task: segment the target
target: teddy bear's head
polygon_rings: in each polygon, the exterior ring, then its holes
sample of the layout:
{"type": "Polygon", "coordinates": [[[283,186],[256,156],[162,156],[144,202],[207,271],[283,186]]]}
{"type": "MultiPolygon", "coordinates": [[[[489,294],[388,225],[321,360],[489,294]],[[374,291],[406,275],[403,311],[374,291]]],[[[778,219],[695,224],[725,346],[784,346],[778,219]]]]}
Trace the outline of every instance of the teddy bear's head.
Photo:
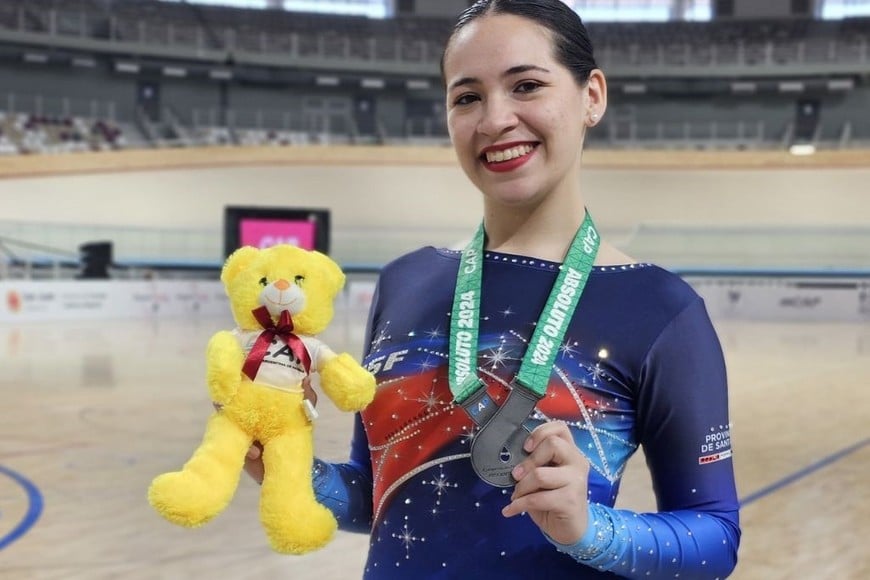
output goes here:
{"type": "Polygon", "coordinates": [[[345,276],[337,264],[327,256],[315,251],[309,251],[290,245],[283,244],[264,249],[247,246],[240,248],[230,255],[223,267],[221,278],[230,301],[234,318],[240,329],[255,330],[261,327],[252,311],[264,305],[276,322],[282,310],[288,310],[293,319],[294,333],[316,335],[327,327],[333,316],[333,300],[345,283],[345,276]]]}

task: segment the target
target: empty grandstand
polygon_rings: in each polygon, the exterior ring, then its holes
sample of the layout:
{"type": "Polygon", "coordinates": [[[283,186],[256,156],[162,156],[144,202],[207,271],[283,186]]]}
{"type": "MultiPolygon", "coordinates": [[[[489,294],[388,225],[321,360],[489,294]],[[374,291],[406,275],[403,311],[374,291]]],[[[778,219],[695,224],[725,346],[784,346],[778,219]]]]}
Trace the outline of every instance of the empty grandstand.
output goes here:
{"type": "MultiPolygon", "coordinates": [[[[11,0],[0,4],[0,71],[5,79],[0,108],[5,113],[0,150],[6,153],[153,146],[336,144],[340,143],[444,143],[446,139],[438,62],[454,15],[465,2],[230,2],[198,3],[148,0],[11,0]],[[65,119],[79,126],[73,131],[44,130],[50,124],[36,119],[65,119]],[[314,5],[345,14],[294,11],[314,5]]],[[[587,0],[574,3],[581,15],[587,15],[599,62],[611,81],[611,109],[589,145],[598,148],[778,149],[798,143],[823,148],[859,147],[870,143],[870,120],[863,112],[870,101],[870,19],[856,2],[719,2],[680,0],[633,2],[587,0]],[[655,21],[625,21],[635,16],[655,21]]]]}

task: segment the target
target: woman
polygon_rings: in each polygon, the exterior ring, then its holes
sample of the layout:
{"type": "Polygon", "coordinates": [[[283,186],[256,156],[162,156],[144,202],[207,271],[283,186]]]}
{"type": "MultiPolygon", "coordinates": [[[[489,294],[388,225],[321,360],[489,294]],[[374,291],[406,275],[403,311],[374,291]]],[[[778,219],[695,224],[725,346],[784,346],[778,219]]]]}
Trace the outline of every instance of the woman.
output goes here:
{"type": "Polygon", "coordinates": [[[484,196],[483,226],[463,253],[424,247],[384,267],[370,317],[366,363],[379,379],[378,396],[357,420],[350,461],[344,464],[315,463],[315,488],[345,529],[372,533],[365,578],[596,578],[614,575],[639,578],[721,578],[733,571],[739,539],[738,510],[731,459],[725,369],[719,344],[700,297],[677,277],[655,266],[637,263],[600,239],[585,209],[580,183],[582,145],[587,130],[601,119],[607,104],[606,84],[580,19],[559,1],[482,0],[462,14],[442,57],[450,135],[462,168],[484,196]],[[612,509],[625,463],[640,444],[644,447],[660,512],[644,514],[612,509]]]}

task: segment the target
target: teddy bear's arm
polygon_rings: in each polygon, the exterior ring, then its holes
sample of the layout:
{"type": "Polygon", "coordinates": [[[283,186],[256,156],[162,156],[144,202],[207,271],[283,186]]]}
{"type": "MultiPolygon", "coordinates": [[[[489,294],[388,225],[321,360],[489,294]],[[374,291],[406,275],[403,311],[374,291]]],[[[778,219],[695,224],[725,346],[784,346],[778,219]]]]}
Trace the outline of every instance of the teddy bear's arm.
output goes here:
{"type": "Polygon", "coordinates": [[[210,338],[207,349],[207,384],[213,401],[222,405],[227,403],[236,395],[241,379],[241,370],[243,366],[245,355],[237,338],[230,331],[220,331],[210,338]]]}
{"type": "Polygon", "coordinates": [[[362,409],[373,399],[376,385],[374,376],[366,370],[348,353],[343,353],[327,359],[319,369],[321,386],[324,391],[338,408],[344,411],[354,411],[362,409]]]}

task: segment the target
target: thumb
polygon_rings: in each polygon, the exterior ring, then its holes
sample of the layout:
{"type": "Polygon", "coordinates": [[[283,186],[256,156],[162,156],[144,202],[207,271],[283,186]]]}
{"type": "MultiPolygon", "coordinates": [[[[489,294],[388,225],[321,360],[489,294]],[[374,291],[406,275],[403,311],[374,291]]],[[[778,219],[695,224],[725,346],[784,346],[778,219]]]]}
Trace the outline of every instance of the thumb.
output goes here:
{"type": "Polygon", "coordinates": [[[262,453],[262,445],[258,442],[254,442],[249,448],[246,455],[247,459],[254,460],[259,459],[262,453]]]}

